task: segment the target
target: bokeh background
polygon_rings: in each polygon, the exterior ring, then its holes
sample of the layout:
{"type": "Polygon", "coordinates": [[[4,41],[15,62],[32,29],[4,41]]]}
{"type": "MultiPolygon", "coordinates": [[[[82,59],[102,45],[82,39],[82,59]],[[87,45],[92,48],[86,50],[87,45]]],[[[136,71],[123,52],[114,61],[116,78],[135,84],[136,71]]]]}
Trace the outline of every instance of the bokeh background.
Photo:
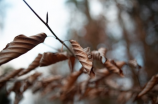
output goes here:
{"type": "MultiPolygon", "coordinates": [[[[142,86],[154,75],[158,72],[158,0],[26,0],[38,14],[45,20],[47,11],[49,15],[49,25],[60,39],[64,40],[67,45],[71,47],[69,42],[65,40],[73,39],[78,41],[82,47],[89,47],[93,50],[96,50],[100,47],[106,47],[108,50],[107,57],[111,59],[123,61],[127,61],[132,59],[136,59],[138,63],[142,66],[141,70],[130,69],[125,66],[123,70],[125,74],[125,78],[121,78],[117,80],[119,83],[123,83],[126,89],[131,88],[139,84],[142,86]],[[138,78],[134,76],[139,73],[138,78]]],[[[56,40],[44,25],[30,10],[24,3],[22,0],[0,0],[0,51],[5,47],[5,45],[13,40],[16,35],[23,34],[29,36],[34,35],[41,32],[45,32],[49,37],[47,37],[44,43],[37,46],[33,49],[25,54],[16,59],[11,61],[4,65],[0,66],[0,74],[8,73],[7,71],[16,69],[22,67],[27,67],[39,53],[42,53],[48,51],[55,52],[63,46],[56,40]]],[[[42,100],[38,94],[33,95],[29,89],[24,95],[24,99],[19,104],[48,104],[52,102],[46,100],[42,100]]],[[[46,69],[42,68],[37,69],[45,74],[45,76],[52,73],[54,74],[59,73],[65,75],[69,74],[68,65],[63,61],[63,67],[57,64],[46,69]],[[60,70],[55,71],[53,67],[56,68],[60,66],[60,70]]],[[[1,88],[0,97],[0,103],[5,104],[11,104],[15,94],[11,94],[7,99],[4,92],[1,88]]],[[[79,70],[80,65],[76,65],[76,70],[79,70]]],[[[78,104],[84,104],[85,101],[75,103],[78,104]]],[[[97,103],[102,103],[99,99],[97,103]]],[[[80,78],[84,80],[84,77],[80,78]]],[[[56,103],[61,103],[59,102],[53,102],[56,103]]]]}

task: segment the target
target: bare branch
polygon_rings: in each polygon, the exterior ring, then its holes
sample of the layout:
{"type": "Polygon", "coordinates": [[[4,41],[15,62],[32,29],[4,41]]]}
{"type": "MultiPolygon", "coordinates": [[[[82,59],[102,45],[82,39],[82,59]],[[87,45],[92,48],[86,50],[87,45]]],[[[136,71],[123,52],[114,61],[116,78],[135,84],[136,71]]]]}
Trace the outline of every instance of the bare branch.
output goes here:
{"type": "Polygon", "coordinates": [[[44,25],[45,23],[45,25],[55,37],[58,41],[62,43],[69,51],[73,56],[74,54],[73,53],[69,48],[62,40],[58,38],[56,34],[55,34],[47,23],[48,22],[44,22],[44,21],[32,8],[25,0],[23,0],[24,2],[31,10],[41,21],[44,25]]]}

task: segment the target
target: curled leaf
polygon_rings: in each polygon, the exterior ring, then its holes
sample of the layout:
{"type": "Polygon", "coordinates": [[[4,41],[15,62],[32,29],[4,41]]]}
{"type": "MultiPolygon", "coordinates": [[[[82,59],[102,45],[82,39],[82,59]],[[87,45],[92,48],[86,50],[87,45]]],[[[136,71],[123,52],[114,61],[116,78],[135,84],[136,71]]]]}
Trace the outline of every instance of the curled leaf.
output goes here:
{"type": "Polygon", "coordinates": [[[102,47],[98,49],[98,50],[102,56],[106,57],[107,49],[102,47]]]}
{"type": "Polygon", "coordinates": [[[158,74],[154,76],[153,76],[150,81],[146,84],[142,91],[138,94],[137,98],[141,97],[142,96],[151,90],[158,82],[158,74]]]}
{"type": "Polygon", "coordinates": [[[19,74],[17,73],[20,73],[23,69],[24,68],[19,68],[21,69],[15,70],[13,71],[1,78],[0,79],[0,83],[6,82],[7,81],[12,78],[13,78],[19,74]]]}
{"type": "Polygon", "coordinates": [[[86,51],[85,53],[83,49],[76,41],[73,40],[70,40],[70,44],[71,43],[75,54],[78,59],[86,71],[86,73],[87,71],[90,76],[92,72],[92,62],[93,61],[89,60],[87,53],[86,55],[86,51]]]}
{"type": "Polygon", "coordinates": [[[40,62],[40,66],[47,66],[55,63],[61,61],[68,59],[67,54],[66,52],[50,53],[52,52],[45,52],[42,57],[40,62]]]}
{"type": "Polygon", "coordinates": [[[103,63],[105,63],[106,60],[105,55],[107,50],[105,49],[107,48],[101,48],[97,51],[92,51],[91,53],[94,59],[96,59],[102,62],[103,63]]]}
{"type": "Polygon", "coordinates": [[[104,65],[108,70],[118,74],[121,76],[125,76],[124,75],[122,71],[119,67],[120,66],[116,66],[118,65],[113,61],[115,60],[110,60],[106,59],[108,60],[104,63],[104,65]]]}
{"type": "Polygon", "coordinates": [[[33,36],[28,37],[24,35],[20,35],[16,36],[12,42],[8,44],[7,45],[0,53],[0,65],[1,65],[15,58],[16,58],[32,49],[33,48],[40,43],[44,42],[45,38],[46,38],[46,34],[45,33],[41,33],[33,36]]]}
{"type": "Polygon", "coordinates": [[[42,55],[43,54],[38,54],[38,55],[34,60],[29,66],[29,67],[20,73],[19,76],[23,75],[29,72],[39,66],[42,55]]]}
{"type": "Polygon", "coordinates": [[[87,55],[89,60],[93,59],[92,58],[91,51],[89,47],[85,48],[83,50],[87,55]]]}

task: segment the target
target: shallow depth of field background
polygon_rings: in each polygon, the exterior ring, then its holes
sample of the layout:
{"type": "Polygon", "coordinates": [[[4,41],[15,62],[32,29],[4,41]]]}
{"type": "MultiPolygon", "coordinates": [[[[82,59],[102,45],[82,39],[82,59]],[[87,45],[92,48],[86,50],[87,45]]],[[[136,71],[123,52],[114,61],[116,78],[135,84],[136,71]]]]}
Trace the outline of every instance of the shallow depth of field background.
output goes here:
{"type": "MultiPolygon", "coordinates": [[[[92,51],[105,46],[108,50],[107,57],[111,59],[119,60],[123,61],[127,61],[131,59],[136,59],[139,64],[143,67],[139,72],[139,80],[142,86],[154,75],[158,72],[158,6],[158,0],[26,0],[39,15],[45,20],[47,11],[49,15],[49,25],[60,39],[64,40],[68,40],[72,39],[76,40],[80,43],[82,47],[90,47],[92,51]]],[[[44,25],[31,11],[24,3],[22,0],[0,0],[0,51],[5,47],[5,45],[13,40],[16,35],[23,34],[29,36],[34,35],[41,32],[45,32],[49,36],[53,36],[44,25]]],[[[47,37],[44,43],[37,46],[33,49],[25,54],[16,59],[15,59],[0,67],[0,75],[7,71],[12,70],[23,67],[26,68],[33,60],[39,53],[47,52],[48,51],[53,52],[57,52],[57,49],[61,49],[62,45],[55,38],[51,37],[47,37]],[[48,47],[51,46],[52,48],[48,47]]],[[[43,68],[38,68],[37,70],[44,73],[45,76],[52,74],[61,74],[65,76],[69,74],[68,66],[65,61],[51,66],[47,69],[43,68]]],[[[30,89],[24,93],[24,98],[19,104],[48,104],[53,103],[46,99],[42,98],[37,94],[33,95],[30,89]]],[[[124,85],[124,89],[129,89],[138,84],[138,82],[131,71],[124,67],[123,71],[126,77],[117,79],[116,81],[124,85]]],[[[14,92],[9,96],[10,104],[14,97],[14,92]]],[[[77,63],[75,69],[78,70],[82,66],[77,63]]],[[[83,104],[87,101],[82,101],[80,102],[76,102],[76,104],[83,104]]],[[[78,80],[83,80],[87,76],[83,76],[78,80]]],[[[71,47],[68,41],[64,42],[70,47],[71,47]]],[[[6,99],[2,104],[9,104],[4,102],[8,102],[7,101],[6,99]]],[[[0,104],[2,101],[2,97],[0,97],[0,104]]],[[[98,100],[98,104],[102,102],[98,100]]],[[[0,96],[5,96],[2,93],[0,96]]],[[[53,102],[56,103],[61,103],[59,102],[53,102]]]]}

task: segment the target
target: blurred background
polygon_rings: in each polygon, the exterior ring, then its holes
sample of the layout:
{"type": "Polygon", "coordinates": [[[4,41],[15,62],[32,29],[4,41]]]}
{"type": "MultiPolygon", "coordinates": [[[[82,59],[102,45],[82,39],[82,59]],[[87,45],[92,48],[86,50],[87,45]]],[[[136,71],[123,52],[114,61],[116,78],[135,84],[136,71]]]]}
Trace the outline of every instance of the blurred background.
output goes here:
{"type": "MultiPolygon", "coordinates": [[[[101,47],[106,47],[108,50],[107,57],[111,59],[123,61],[127,61],[135,58],[142,67],[139,71],[138,81],[135,76],[138,72],[138,70],[130,70],[125,67],[122,69],[125,74],[125,78],[118,79],[121,83],[125,82],[124,86],[128,89],[139,84],[142,86],[154,75],[158,72],[158,0],[26,0],[39,15],[45,20],[47,11],[49,15],[49,24],[52,29],[60,39],[64,40],[68,40],[72,39],[80,43],[82,47],[89,47],[93,50],[96,50],[101,47]]],[[[5,47],[7,43],[11,42],[16,35],[23,34],[29,36],[37,34],[41,32],[45,32],[49,36],[53,36],[44,25],[31,11],[24,3],[22,0],[0,0],[0,51],[5,47]]],[[[22,67],[27,67],[39,53],[42,53],[48,51],[55,52],[63,46],[54,38],[52,37],[47,37],[44,43],[37,46],[33,49],[25,54],[16,59],[11,61],[4,65],[0,66],[0,75],[4,74],[6,70],[11,70],[16,69],[22,67]]],[[[27,91],[24,96],[26,97],[19,104],[47,104],[52,103],[48,101],[40,102],[39,95],[32,95],[31,91],[27,91]]],[[[14,97],[7,98],[2,90],[0,96],[3,96],[4,98],[0,97],[0,103],[3,102],[2,104],[10,104],[14,97]]],[[[65,75],[69,74],[68,66],[60,68],[62,69],[57,73],[61,73],[65,75]]],[[[37,69],[47,75],[52,68],[45,70],[41,69],[37,69]]],[[[71,48],[69,41],[64,42],[71,48]]],[[[75,104],[83,104],[86,102],[79,102],[75,104]]],[[[102,103],[99,99],[97,103],[102,103]]],[[[56,73],[53,69],[52,73],[56,73]]],[[[78,65],[76,70],[79,70],[78,65]]],[[[52,67],[58,67],[57,66],[50,66],[52,67]]]]}

